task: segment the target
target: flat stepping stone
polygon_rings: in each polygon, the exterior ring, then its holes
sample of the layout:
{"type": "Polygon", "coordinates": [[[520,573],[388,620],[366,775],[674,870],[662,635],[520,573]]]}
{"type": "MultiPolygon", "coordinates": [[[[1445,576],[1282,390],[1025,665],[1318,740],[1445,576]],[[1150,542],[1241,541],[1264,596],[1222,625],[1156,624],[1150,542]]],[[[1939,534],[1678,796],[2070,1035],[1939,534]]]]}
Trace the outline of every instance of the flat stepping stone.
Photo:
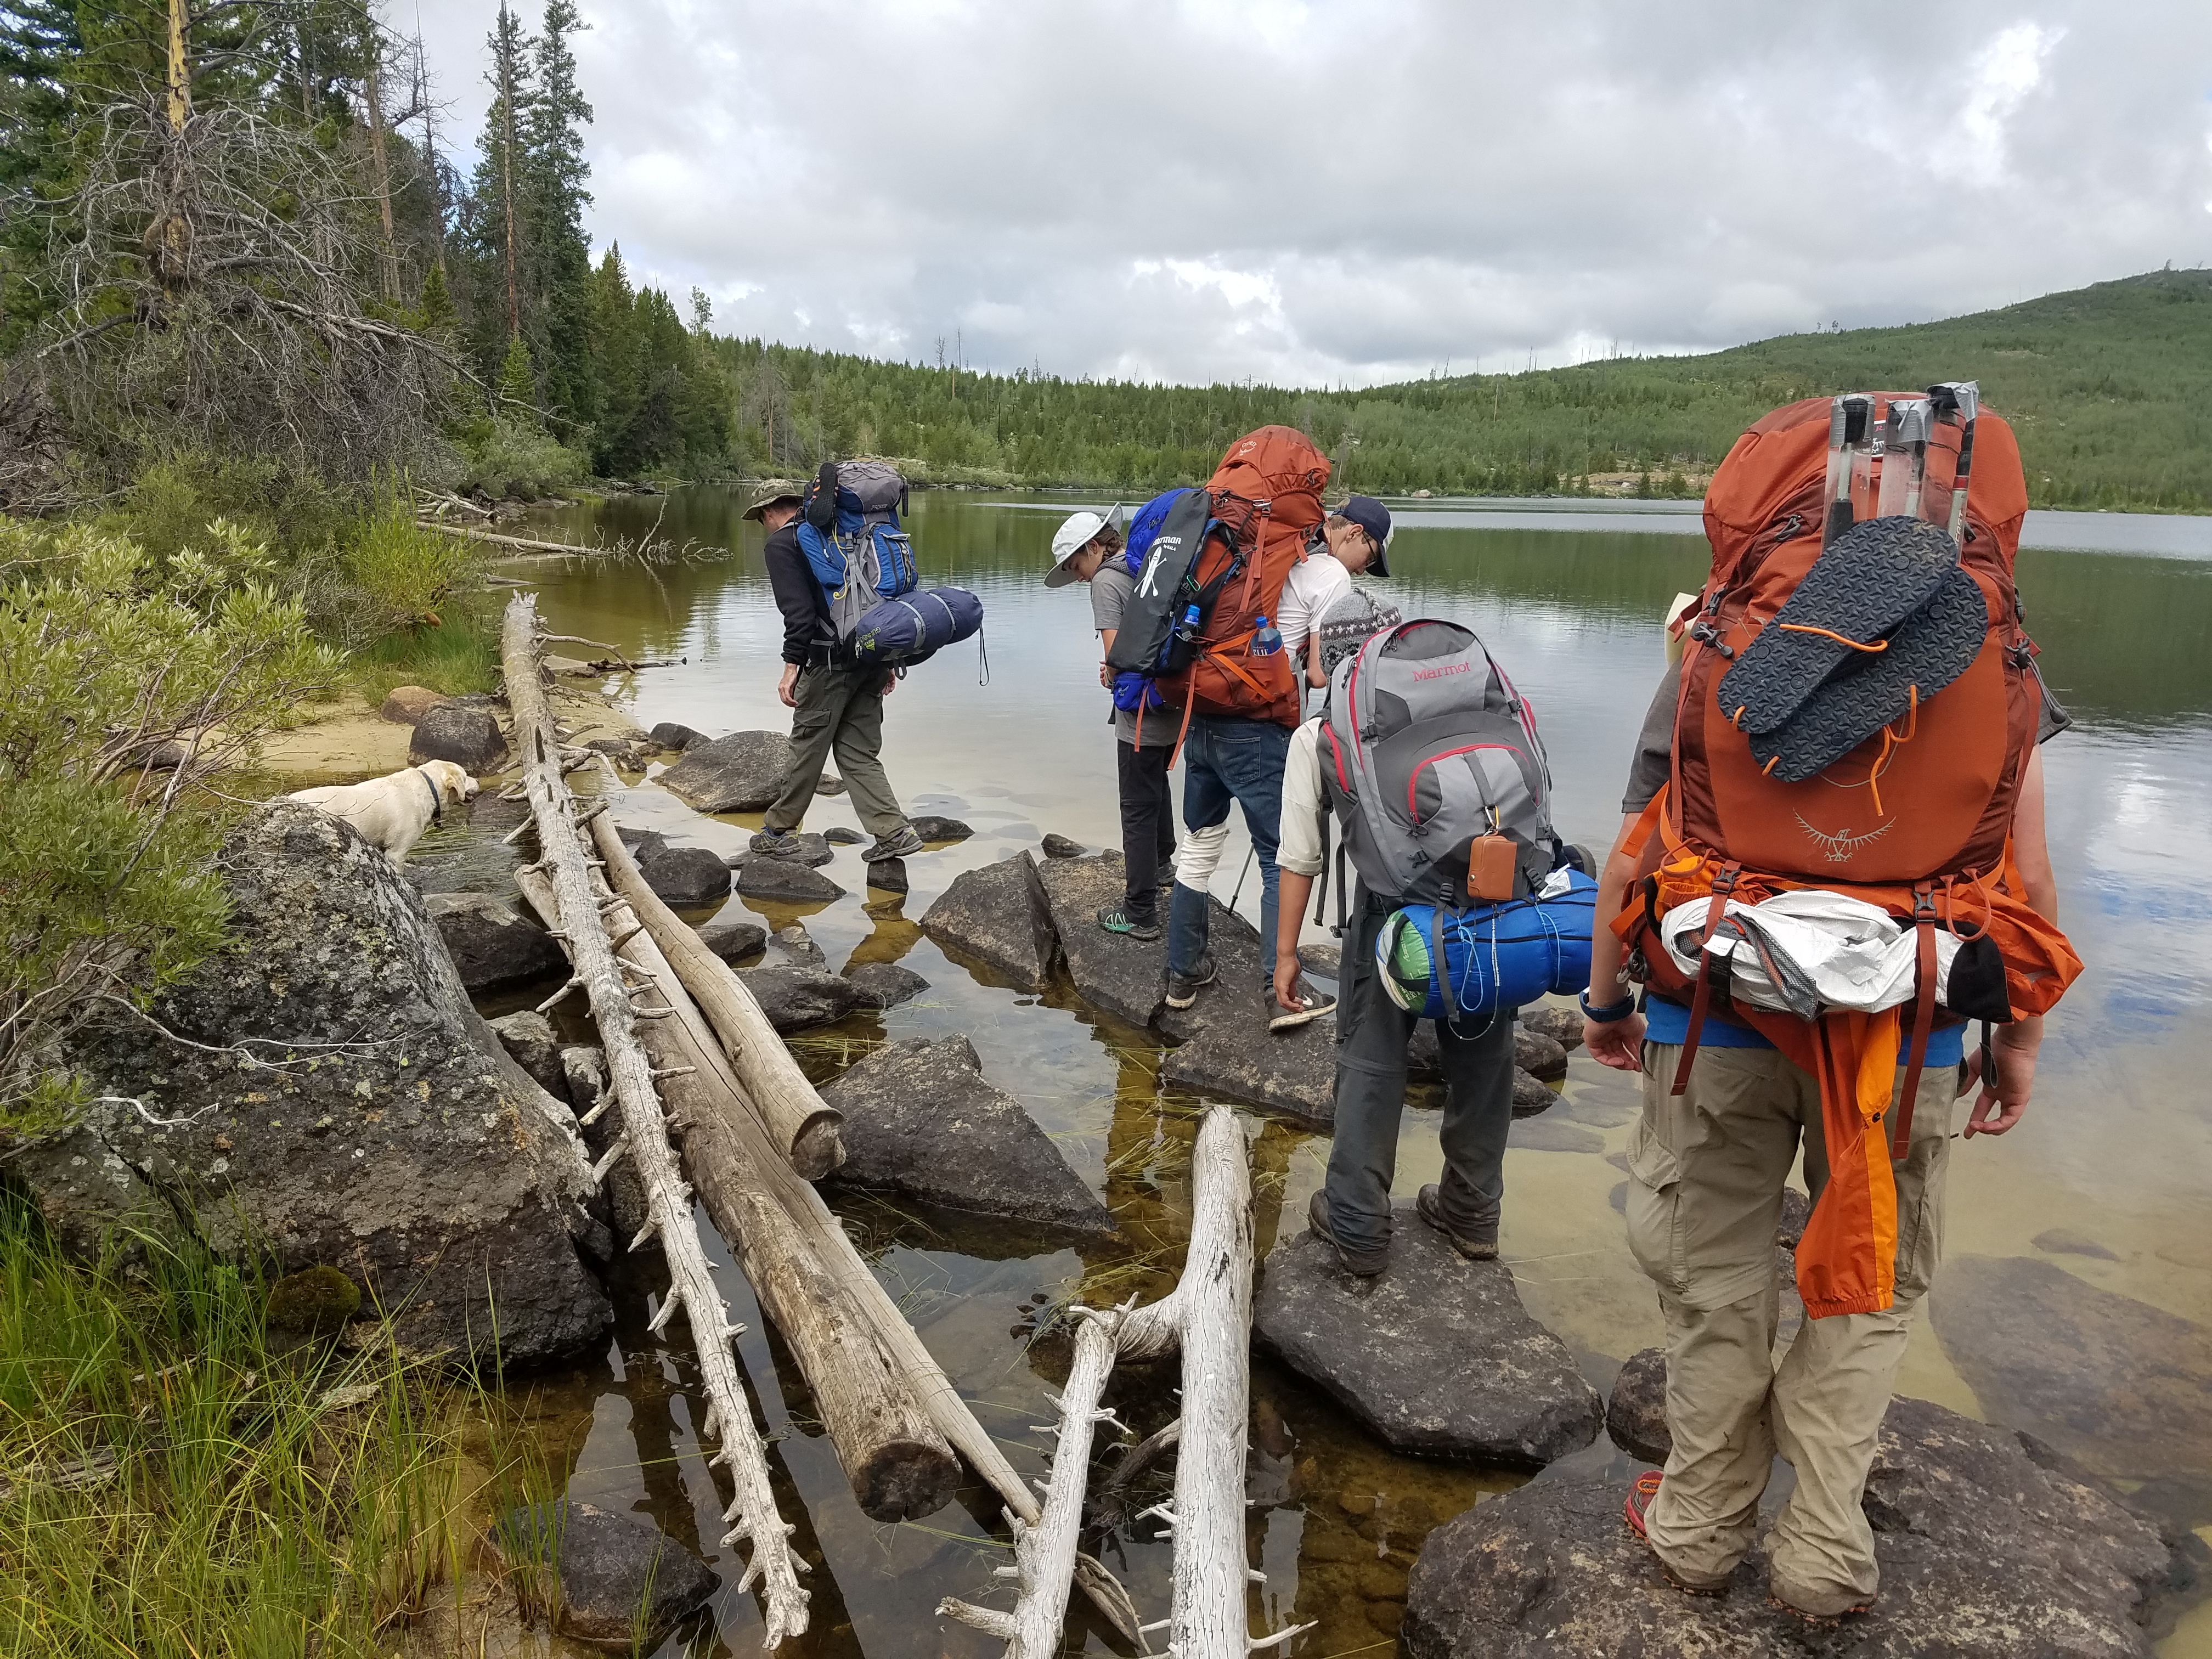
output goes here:
{"type": "Polygon", "coordinates": [[[708,813],[761,811],[776,799],[793,752],[788,738],[780,732],[750,731],[733,733],[685,750],[681,758],[659,775],[657,782],[696,811],[708,813]]]}
{"type": "Polygon", "coordinates": [[[1592,1443],[1603,1420],[1604,1406],[1564,1343],[1525,1313],[1509,1269],[1501,1263],[1467,1261],[1407,1204],[1395,1207],[1389,1267],[1374,1279],[1359,1279],[1342,1271],[1333,1249],[1303,1226],[1268,1255],[1255,1305],[1255,1335],[1295,1370],[1317,1382],[1397,1452],[1539,1467],[1592,1443]]]}
{"type": "Polygon", "coordinates": [[[923,933],[941,947],[973,961],[1016,989],[1034,994],[1047,988],[1057,947],[1046,899],[1033,859],[1025,852],[958,876],[920,920],[923,933]]]}

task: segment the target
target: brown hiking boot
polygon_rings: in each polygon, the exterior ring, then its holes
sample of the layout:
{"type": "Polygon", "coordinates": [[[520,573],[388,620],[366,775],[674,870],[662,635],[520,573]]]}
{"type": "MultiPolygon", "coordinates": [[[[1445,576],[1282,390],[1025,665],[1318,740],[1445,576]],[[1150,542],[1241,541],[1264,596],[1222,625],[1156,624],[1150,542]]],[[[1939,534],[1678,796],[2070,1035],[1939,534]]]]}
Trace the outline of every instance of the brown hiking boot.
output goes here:
{"type": "Polygon", "coordinates": [[[1469,1261],[1493,1261],[1498,1257],[1498,1221],[1493,1218],[1486,1234],[1470,1236],[1458,1231],[1448,1224],[1442,1209],[1439,1185],[1431,1183],[1422,1186],[1417,1193],[1415,1207],[1421,1219],[1447,1237],[1459,1255],[1469,1261]]]}
{"type": "Polygon", "coordinates": [[[1325,1190],[1316,1189],[1310,1200],[1308,1214],[1310,1231],[1329,1244],[1345,1271],[1360,1278],[1372,1278],[1382,1273],[1387,1266],[1388,1249],[1368,1252],[1353,1252],[1346,1249],[1338,1240],[1331,1229],[1325,1190]]]}

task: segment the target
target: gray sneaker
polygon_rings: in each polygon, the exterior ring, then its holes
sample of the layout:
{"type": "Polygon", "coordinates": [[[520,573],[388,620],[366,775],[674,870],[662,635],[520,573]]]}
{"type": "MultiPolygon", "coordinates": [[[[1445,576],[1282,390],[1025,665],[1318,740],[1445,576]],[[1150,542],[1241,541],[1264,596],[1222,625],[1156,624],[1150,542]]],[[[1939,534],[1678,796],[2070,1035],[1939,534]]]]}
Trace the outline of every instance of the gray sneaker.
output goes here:
{"type": "Polygon", "coordinates": [[[878,838],[864,854],[864,861],[870,864],[914,856],[924,851],[925,844],[917,832],[909,825],[890,835],[878,838]]]}
{"type": "Polygon", "coordinates": [[[1214,981],[1217,969],[1210,954],[1203,954],[1196,965],[1188,975],[1170,970],[1167,978],[1164,1000],[1168,1007],[1179,1011],[1190,1007],[1196,1000],[1199,989],[1214,981]]]}
{"type": "Polygon", "coordinates": [[[795,831],[764,830],[751,837],[750,847],[753,853],[769,857],[790,857],[802,851],[802,844],[795,831]]]}
{"type": "Polygon", "coordinates": [[[1330,1227],[1328,1209],[1325,1189],[1317,1189],[1310,1199],[1308,1215],[1310,1231],[1330,1245],[1344,1270],[1358,1277],[1370,1278],[1381,1274],[1387,1266],[1388,1249],[1369,1252],[1349,1252],[1338,1240],[1330,1227]]]}
{"type": "Polygon", "coordinates": [[[1263,1017],[1270,1031],[1278,1034],[1300,1027],[1333,1011],[1336,1004],[1335,1000],[1322,994],[1310,982],[1302,979],[1297,988],[1304,1006],[1297,1010],[1285,1009],[1275,999],[1272,984],[1263,988],[1261,994],[1263,1017]]]}
{"type": "Polygon", "coordinates": [[[1494,1218],[1485,1233],[1471,1237],[1454,1230],[1447,1222],[1442,1210],[1440,1189],[1436,1183],[1421,1186],[1417,1194],[1415,1206],[1419,1218],[1447,1237],[1459,1255],[1468,1261],[1491,1261],[1498,1258],[1498,1224],[1494,1218]]]}

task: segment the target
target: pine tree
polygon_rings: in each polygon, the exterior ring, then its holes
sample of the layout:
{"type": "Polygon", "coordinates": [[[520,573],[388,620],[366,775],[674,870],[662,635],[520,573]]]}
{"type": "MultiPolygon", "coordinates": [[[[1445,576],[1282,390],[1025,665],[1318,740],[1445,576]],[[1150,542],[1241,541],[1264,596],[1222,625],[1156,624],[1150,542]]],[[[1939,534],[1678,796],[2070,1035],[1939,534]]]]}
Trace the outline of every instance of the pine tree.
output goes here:
{"type": "Polygon", "coordinates": [[[507,419],[534,427],[539,425],[536,415],[536,382],[530,351],[520,333],[511,336],[496,383],[496,390],[500,405],[495,413],[507,419]]]}
{"type": "Polygon", "coordinates": [[[522,111],[520,209],[531,254],[530,312],[526,325],[535,355],[544,368],[547,405],[575,423],[589,422],[598,412],[591,336],[590,249],[581,219],[590,200],[581,130],[593,114],[580,88],[570,37],[586,27],[571,0],[548,0],[540,32],[531,43],[532,93],[522,111]]]}

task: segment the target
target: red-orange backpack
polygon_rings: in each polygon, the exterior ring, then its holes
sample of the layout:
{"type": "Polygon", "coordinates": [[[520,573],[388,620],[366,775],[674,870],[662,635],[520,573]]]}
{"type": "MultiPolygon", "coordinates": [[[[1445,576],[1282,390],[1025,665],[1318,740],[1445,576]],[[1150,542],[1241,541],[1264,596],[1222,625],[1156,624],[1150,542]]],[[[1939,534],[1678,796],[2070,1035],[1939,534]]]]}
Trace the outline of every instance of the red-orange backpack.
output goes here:
{"type": "MultiPolygon", "coordinates": [[[[1957,514],[1959,562],[1985,602],[1987,632],[1966,672],[1816,775],[1792,783],[1773,777],[1717,695],[1723,679],[1788,600],[1821,553],[1839,401],[1816,398],[1778,409],[1747,429],[1712,477],[1704,517],[1713,559],[1701,594],[1672,622],[1684,645],[1670,780],[1625,843],[1639,863],[1614,927],[1632,948],[1630,970],[1653,989],[1692,1005],[1689,1036],[1673,1085],[1682,1091],[1721,970],[1710,953],[1700,973],[1684,974],[1659,937],[1659,920],[1680,904],[1707,899],[1709,935],[1729,899],[1747,905],[1792,888],[1833,890],[1881,906],[1918,933],[1920,972],[1905,1091],[1890,1136],[1880,1133],[1893,1077],[1887,1059],[1857,1069],[1850,1048],[1869,1016],[1826,1016],[1814,1023],[1740,1007],[1734,1011],[1820,1078],[1838,1200],[1847,1208],[1891,1188],[1884,1148],[1903,1157],[1928,1031],[1944,1014],[1936,1006],[1934,930],[1942,927],[1968,940],[1985,933],[2003,957],[2005,994],[2015,1017],[2045,1012],[2081,969],[2064,936],[2029,906],[2010,854],[2009,833],[2037,729],[2040,692],[2013,577],[2027,495],[2012,428],[1985,409],[1972,420],[1965,512],[1957,514]]],[[[1857,1267],[1814,1285],[1801,1269],[1801,1289],[1826,1313],[1888,1306],[1889,1264],[1860,1248],[1857,1267]]],[[[1948,497],[1963,427],[1955,422],[1929,447],[1928,478],[1948,497]]],[[[1892,403],[1921,394],[1876,393],[1868,398],[1874,423],[1883,422],[1892,403]]],[[[1825,1204],[1824,1234],[1843,1225],[1825,1204]]],[[[1860,519],[1874,506],[1859,490],[1860,519]]]]}
{"type": "Polygon", "coordinates": [[[1297,665],[1281,650],[1258,656],[1249,651],[1260,617],[1275,617],[1286,577],[1300,557],[1307,534],[1323,521],[1320,495],[1329,477],[1330,464],[1308,436],[1292,428],[1268,425],[1234,441],[1203,490],[1185,491],[1172,507],[1151,546],[1108,662],[1113,668],[1158,677],[1164,695],[1191,713],[1232,715],[1294,726],[1301,712],[1297,665]]]}

